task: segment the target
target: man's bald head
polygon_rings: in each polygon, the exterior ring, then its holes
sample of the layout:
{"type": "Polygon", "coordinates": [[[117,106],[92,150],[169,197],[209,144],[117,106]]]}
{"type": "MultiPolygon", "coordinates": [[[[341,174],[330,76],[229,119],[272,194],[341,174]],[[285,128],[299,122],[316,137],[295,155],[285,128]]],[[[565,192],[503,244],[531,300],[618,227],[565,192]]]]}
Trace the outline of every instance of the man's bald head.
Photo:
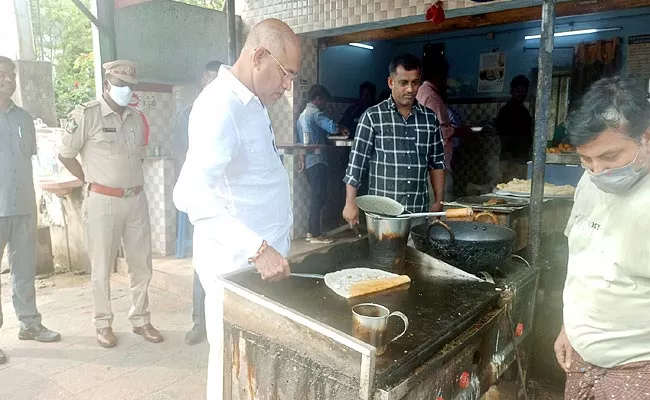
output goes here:
{"type": "Polygon", "coordinates": [[[278,101],[285,91],[291,90],[293,82],[299,72],[301,63],[300,42],[299,38],[288,25],[277,19],[266,19],[253,26],[248,36],[241,53],[233,69],[233,73],[252,91],[256,94],[265,105],[270,105],[278,101]]]}
{"type": "Polygon", "coordinates": [[[262,21],[253,26],[249,34],[245,43],[244,48],[248,50],[254,50],[258,48],[265,48],[277,58],[284,58],[290,52],[300,52],[300,42],[298,37],[287,24],[278,19],[270,18],[262,21]]]}

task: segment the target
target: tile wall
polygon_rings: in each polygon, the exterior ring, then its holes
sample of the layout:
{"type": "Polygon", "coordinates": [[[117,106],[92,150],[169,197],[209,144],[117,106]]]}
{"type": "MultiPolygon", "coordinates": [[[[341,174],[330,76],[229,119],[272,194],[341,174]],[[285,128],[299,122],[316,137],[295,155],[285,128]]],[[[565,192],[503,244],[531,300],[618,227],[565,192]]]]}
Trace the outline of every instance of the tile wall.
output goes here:
{"type": "MultiPolygon", "coordinates": [[[[305,37],[301,37],[302,51],[303,56],[300,77],[293,87],[291,92],[287,92],[283,98],[275,105],[268,108],[277,144],[291,144],[295,143],[294,122],[301,111],[310,86],[317,83],[318,69],[318,54],[316,41],[305,37]]],[[[292,239],[297,239],[305,236],[307,232],[307,225],[309,186],[304,173],[298,173],[297,165],[294,161],[294,156],[286,155],[282,159],[289,175],[292,193],[294,222],[292,239]]]]}
{"type": "MultiPolygon", "coordinates": [[[[326,29],[337,28],[366,23],[384,21],[398,18],[424,15],[427,9],[434,2],[426,0],[286,0],[243,0],[241,14],[243,19],[248,25],[270,17],[279,18],[287,23],[298,33],[303,33],[326,29]]],[[[444,2],[444,6],[447,10],[476,6],[482,3],[469,0],[448,0],[444,2]]],[[[511,0],[496,0],[495,2],[513,1],[511,0]]]]}
{"type": "Polygon", "coordinates": [[[171,86],[165,85],[145,85],[146,90],[136,90],[139,101],[138,107],[146,115],[150,130],[149,149],[150,153],[155,145],[160,147],[160,156],[156,157],[149,153],[144,162],[145,190],[148,200],[152,234],[152,252],[157,255],[168,255],[173,253],[175,248],[176,228],[176,210],[173,204],[172,194],[176,176],[174,161],[171,156],[173,140],[172,131],[176,113],[176,106],[171,86]]]}

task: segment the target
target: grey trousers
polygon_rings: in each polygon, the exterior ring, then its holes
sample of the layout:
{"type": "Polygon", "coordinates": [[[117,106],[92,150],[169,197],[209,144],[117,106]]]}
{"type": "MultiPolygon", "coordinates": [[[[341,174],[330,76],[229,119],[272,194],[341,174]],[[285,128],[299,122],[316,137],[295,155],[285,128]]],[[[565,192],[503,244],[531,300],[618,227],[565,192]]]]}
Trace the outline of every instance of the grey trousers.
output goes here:
{"type": "Polygon", "coordinates": [[[193,286],[193,311],[192,316],[193,324],[198,325],[205,326],[205,299],[206,295],[199,278],[198,274],[195,271],[194,275],[193,286]]]}
{"type": "MultiPolygon", "coordinates": [[[[5,249],[8,245],[8,260],[11,271],[12,287],[13,292],[12,299],[15,312],[22,328],[27,329],[41,324],[41,315],[37,310],[35,296],[35,286],[37,243],[37,224],[35,215],[0,217],[0,261],[5,249]]],[[[0,306],[0,328],[3,324],[2,310],[0,306]]]]}

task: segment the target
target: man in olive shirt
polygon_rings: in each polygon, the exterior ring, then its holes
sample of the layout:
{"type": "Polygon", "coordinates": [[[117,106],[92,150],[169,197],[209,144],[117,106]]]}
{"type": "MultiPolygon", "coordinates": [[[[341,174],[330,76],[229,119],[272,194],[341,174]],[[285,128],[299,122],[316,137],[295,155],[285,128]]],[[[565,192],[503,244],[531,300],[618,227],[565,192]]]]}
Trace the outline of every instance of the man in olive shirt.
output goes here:
{"type": "Polygon", "coordinates": [[[564,325],[555,345],[557,360],[567,373],[565,399],[646,399],[650,390],[650,371],[650,236],[647,231],[650,224],[650,177],[648,171],[650,164],[650,107],[642,86],[631,80],[615,77],[601,80],[595,83],[567,119],[566,125],[571,143],[576,146],[586,171],[576,190],[574,207],[566,230],[569,246],[569,259],[564,294],[564,325]]]}
{"type": "MultiPolygon", "coordinates": [[[[19,340],[36,340],[42,342],[52,342],[60,340],[60,334],[49,330],[41,324],[41,316],[36,307],[34,282],[36,273],[37,223],[36,208],[31,159],[36,153],[36,140],[33,119],[28,112],[14,104],[11,98],[16,88],[15,66],[11,59],[0,56],[0,261],[6,245],[9,245],[9,264],[11,270],[14,308],[20,323],[19,340]]],[[[0,349],[0,365],[6,362],[6,355],[0,349]]],[[[0,326],[2,326],[2,311],[0,307],[0,326]]]]}

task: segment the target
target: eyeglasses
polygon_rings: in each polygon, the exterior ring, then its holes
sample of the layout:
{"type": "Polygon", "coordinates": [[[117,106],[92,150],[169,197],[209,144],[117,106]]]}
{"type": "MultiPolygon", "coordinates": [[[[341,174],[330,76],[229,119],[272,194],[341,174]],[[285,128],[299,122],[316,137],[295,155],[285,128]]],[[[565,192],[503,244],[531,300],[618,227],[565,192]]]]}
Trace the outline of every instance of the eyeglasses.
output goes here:
{"type": "Polygon", "coordinates": [[[283,78],[286,78],[293,82],[294,82],[298,79],[298,75],[288,72],[284,66],[266,49],[264,49],[266,53],[270,56],[281,69],[284,75],[283,78]]]}

